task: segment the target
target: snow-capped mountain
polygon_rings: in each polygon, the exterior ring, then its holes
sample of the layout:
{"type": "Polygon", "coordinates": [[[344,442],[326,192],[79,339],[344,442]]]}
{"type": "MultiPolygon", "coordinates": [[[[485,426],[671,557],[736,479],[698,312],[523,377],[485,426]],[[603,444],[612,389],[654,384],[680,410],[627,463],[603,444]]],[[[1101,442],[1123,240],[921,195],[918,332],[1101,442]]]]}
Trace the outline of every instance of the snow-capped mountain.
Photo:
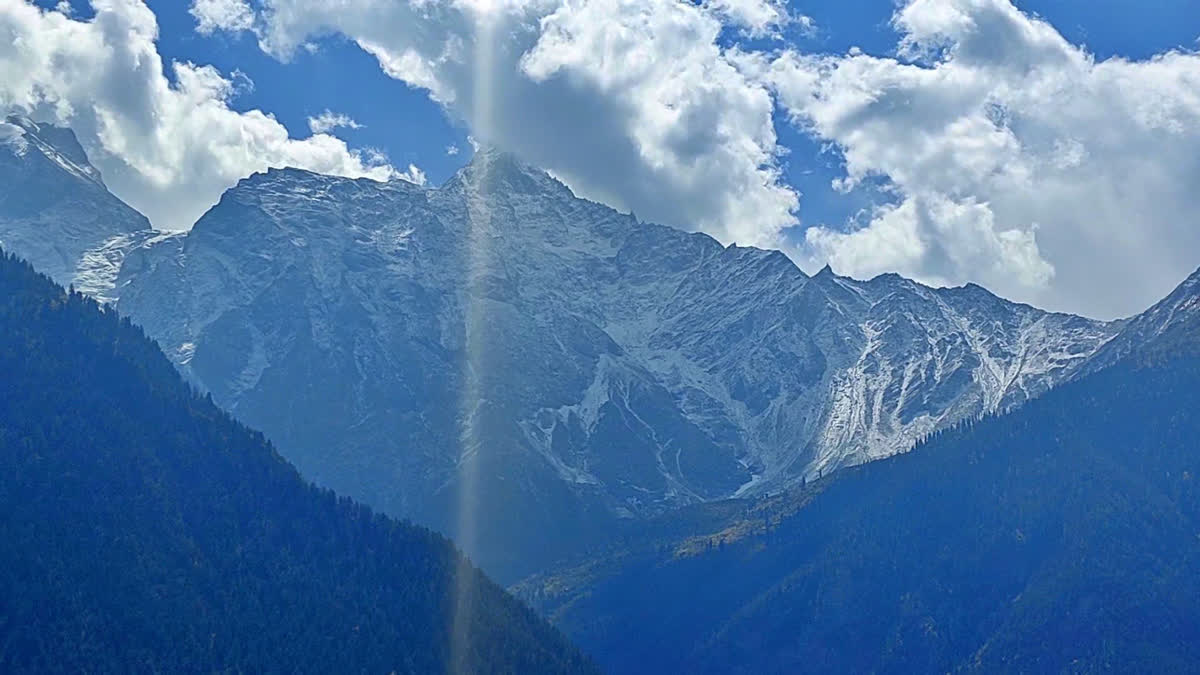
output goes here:
{"type": "Polygon", "coordinates": [[[329,177],[296,170],[273,170],[241,181],[187,233],[161,233],[108,191],[70,131],[14,117],[0,127],[0,241],[58,279],[111,302],[144,326],[190,377],[249,424],[262,428],[306,475],[324,485],[453,533],[502,577],[540,556],[554,557],[617,517],[642,517],[693,502],[771,491],[831,470],[906,451],[922,435],[976,414],[1014,406],[1071,376],[1123,326],[1041,311],[999,299],[978,286],[935,290],[890,274],[863,282],[837,276],[828,268],[810,278],[779,252],[724,246],[707,236],[650,224],[576,197],[561,183],[503,153],[485,151],[441,188],[329,177]]]}
{"type": "Polygon", "coordinates": [[[93,167],[73,133],[68,129],[36,123],[22,116],[8,116],[0,125],[0,245],[28,259],[35,267],[63,285],[70,284],[103,300],[112,300],[111,292],[125,251],[155,235],[145,217],[108,192],[98,170],[93,167]]]}
{"type": "Polygon", "coordinates": [[[310,478],[387,510],[447,529],[502,578],[536,555],[550,556],[613,516],[638,517],[696,501],[774,490],[816,474],[905,451],[922,435],[965,418],[1020,403],[1072,375],[1119,327],[1006,302],[976,286],[934,290],[890,274],[866,282],[839,277],[827,268],[811,279],[780,252],[723,246],[708,236],[652,225],[574,196],[564,185],[502,153],[484,152],[440,189],[330,177],[294,170],[275,170],[240,181],[188,234],[132,250],[120,270],[120,309],[144,325],[186,372],[245,421],[264,430],[310,478]]]}

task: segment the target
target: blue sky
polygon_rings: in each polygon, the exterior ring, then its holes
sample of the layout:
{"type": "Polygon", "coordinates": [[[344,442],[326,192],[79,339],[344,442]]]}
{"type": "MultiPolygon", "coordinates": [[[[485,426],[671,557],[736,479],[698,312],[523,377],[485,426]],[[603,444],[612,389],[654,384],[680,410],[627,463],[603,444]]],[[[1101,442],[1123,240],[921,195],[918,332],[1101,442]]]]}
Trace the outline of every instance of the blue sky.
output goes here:
{"type": "MultiPolygon", "coordinates": [[[[345,38],[325,38],[316,54],[300,52],[293,63],[282,63],[261,52],[250,34],[202,36],[194,31],[195,21],[182,2],[167,0],[149,1],[163,28],[160,49],[165,58],[212,64],[226,72],[241,70],[254,82],[253,90],[233,101],[236,108],[269,110],[297,136],[308,133],[307,118],[328,109],[349,115],[364,127],[338,133],[353,144],[380,148],[397,164],[415,163],[426,172],[432,184],[440,184],[469,159],[468,130],[453,120],[423,92],[390,78],[380,70],[374,59],[345,38]],[[446,155],[450,144],[462,150],[457,156],[446,155]]],[[[1083,44],[1100,59],[1116,56],[1142,60],[1169,49],[1195,47],[1200,31],[1197,8],[1191,0],[1157,0],[1151,3],[1128,0],[1042,0],[1017,3],[1020,8],[1046,18],[1074,43],[1083,44]]],[[[802,193],[800,216],[805,222],[844,224],[866,206],[889,199],[870,187],[847,194],[831,190],[831,182],[842,173],[837,151],[822,151],[822,144],[782,120],[775,125],[782,144],[792,152],[784,163],[786,181],[802,193]]],[[[788,40],[812,51],[843,53],[855,45],[870,54],[893,54],[898,35],[889,23],[895,8],[894,0],[841,0],[837,2],[791,2],[791,8],[814,19],[816,31],[789,31],[788,40]]]]}
{"type": "MultiPolygon", "coordinates": [[[[164,59],[210,64],[225,73],[244,72],[254,84],[231,104],[237,110],[259,109],[271,113],[297,137],[309,134],[307,119],[327,109],[349,115],[364,127],[338,131],[353,145],[381,148],[395,164],[417,164],[438,185],[470,159],[469,130],[454,120],[424,92],[386,76],[373,58],[344,37],[323,38],[318,53],[299,52],[293,62],[283,63],[259,50],[253,35],[218,33],[206,36],[195,32],[196,21],[181,0],[149,0],[160,24],[159,50],[164,59]],[[446,148],[452,144],[462,151],[456,156],[447,155],[446,148]]],[[[1074,43],[1085,44],[1100,60],[1114,56],[1142,59],[1172,48],[1194,48],[1200,35],[1199,11],[1192,0],[1039,0],[1018,2],[1018,7],[1046,18],[1074,43]]],[[[789,7],[814,19],[816,32],[789,31],[787,39],[812,51],[843,53],[854,45],[873,55],[894,53],[898,33],[889,24],[896,4],[891,0],[840,0],[836,2],[792,2],[789,7]]],[[[782,120],[776,125],[782,144],[793,151],[785,163],[787,181],[803,193],[801,216],[807,221],[841,223],[868,204],[882,198],[876,191],[847,195],[830,190],[830,182],[841,173],[837,152],[821,152],[822,145],[782,120]]],[[[78,14],[86,17],[91,11],[86,0],[72,0],[78,14]]],[[[39,0],[43,6],[55,6],[57,0],[39,0]]]]}
{"type": "MultiPolygon", "coordinates": [[[[1194,48],[1200,33],[1200,10],[1192,0],[1153,0],[1149,2],[1130,0],[1036,0],[1016,3],[1021,9],[1044,17],[1073,42],[1085,45],[1099,60],[1117,56],[1143,60],[1168,49],[1194,48]]],[[[873,189],[846,195],[832,190],[829,185],[841,172],[837,154],[821,153],[821,144],[787,124],[779,124],[778,128],[783,144],[794,151],[787,163],[787,179],[805,195],[800,206],[803,220],[842,224],[868,205],[887,198],[873,189]]],[[[800,10],[814,19],[818,27],[817,36],[802,41],[811,49],[841,53],[856,46],[871,54],[889,54],[894,52],[898,36],[889,23],[896,4],[891,0],[840,0],[836,2],[816,2],[794,3],[800,10]]]]}
{"type": "MultiPolygon", "coordinates": [[[[346,38],[326,38],[316,54],[300,52],[293,63],[282,63],[261,52],[250,34],[204,36],[195,32],[195,20],[179,0],[153,0],[148,3],[158,17],[161,30],[160,51],[164,58],[214,65],[225,73],[241,70],[254,82],[253,89],[234,100],[234,107],[243,110],[258,108],[272,113],[296,135],[308,134],[307,118],[328,109],[348,114],[365,128],[339,133],[354,144],[381,148],[397,164],[417,163],[437,185],[469,159],[468,130],[453,120],[423,92],[387,77],[373,59],[346,38]],[[452,144],[465,151],[450,157],[445,151],[452,144]]],[[[1128,0],[1043,0],[1017,3],[1019,7],[1045,17],[1074,42],[1085,44],[1100,59],[1116,56],[1141,59],[1171,48],[1194,48],[1200,33],[1198,11],[1192,0],[1157,0],[1151,3],[1128,0]]],[[[895,7],[893,0],[841,0],[837,2],[793,2],[790,6],[814,19],[817,27],[814,36],[794,31],[788,37],[811,50],[841,53],[855,45],[872,54],[893,53],[897,37],[889,22],[895,7]]],[[[828,190],[839,160],[790,125],[779,123],[777,130],[793,153],[787,162],[787,179],[810,198],[802,207],[814,219],[838,222],[861,205],[860,201],[828,190]]],[[[87,12],[87,2],[75,1],[81,12],[87,12]]]]}
{"type": "MultiPolygon", "coordinates": [[[[99,23],[89,2],[72,0],[71,21],[54,12],[31,16],[17,3],[0,8],[0,24],[37,46],[8,72],[28,75],[0,85],[0,104],[74,126],[115,191],[164,228],[186,227],[236,179],[267,166],[294,165],[335,174],[387,178],[415,165],[436,186],[470,159],[469,136],[488,126],[492,141],[558,174],[579,193],[648,219],[708,232],[723,241],[781,248],[809,272],[828,262],[840,273],[864,278],[892,270],[937,286],[978,282],[1005,296],[1046,307],[1105,317],[1124,316],[1144,308],[1199,265],[1200,107],[1192,93],[1200,84],[1200,9],[1190,0],[855,0],[786,2],[786,12],[812,23],[769,19],[784,0],[577,0],[444,0],[416,9],[398,0],[349,0],[334,11],[322,0],[103,0],[99,23]],[[359,126],[313,136],[307,120],[327,110],[351,117],[359,126]],[[497,35],[484,77],[481,27],[495,21],[497,35]],[[216,17],[213,31],[196,30],[200,12],[216,17]]],[[[56,0],[36,0],[48,11],[56,0]]]]}

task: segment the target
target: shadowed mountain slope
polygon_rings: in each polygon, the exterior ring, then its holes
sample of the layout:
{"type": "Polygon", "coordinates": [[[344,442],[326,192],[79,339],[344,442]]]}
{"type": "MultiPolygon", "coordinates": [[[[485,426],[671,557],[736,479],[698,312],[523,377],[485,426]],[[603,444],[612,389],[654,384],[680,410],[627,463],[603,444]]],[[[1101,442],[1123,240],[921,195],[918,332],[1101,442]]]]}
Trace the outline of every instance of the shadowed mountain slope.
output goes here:
{"type": "Polygon", "coordinates": [[[590,673],[595,669],[555,630],[473,568],[440,535],[377,515],[352,501],[306,484],[259,433],[247,429],[188,386],[153,342],[127,320],[78,293],[69,294],[20,260],[0,253],[0,539],[0,670],[7,672],[471,672],[590,673]]]}
{"type": "Polygon", "coordinates": [[[1196,284],[1191,280],[1146,317],[1163,319],[1154,329],[1150,318],[1130,322],[1142,342],[1107,369],[1055,389],[1014,412],[943,432],[911,453],[841,472],[832,478],[773,498],[712,504],[669,517],[615,541],[605,554],[578,566],[528,580],[519,589],[612,673],[667,672],[758,673],[823,672],[1191,672],[1200,656],[1200,422],[1200,343],[1196,338],[1196,284]]]}

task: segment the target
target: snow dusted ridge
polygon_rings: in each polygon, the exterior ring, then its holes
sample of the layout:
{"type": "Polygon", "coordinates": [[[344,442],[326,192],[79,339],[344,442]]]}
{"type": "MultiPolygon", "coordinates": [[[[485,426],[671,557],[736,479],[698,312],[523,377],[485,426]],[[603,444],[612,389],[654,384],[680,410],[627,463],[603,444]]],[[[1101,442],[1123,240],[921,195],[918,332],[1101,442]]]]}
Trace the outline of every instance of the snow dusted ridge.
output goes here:
{"type": "Polygon", "coordinates": [[[1194,343],[1200,336],[1200,270],[1197,270],[1174,290],[1170,295],[1141,314],[1127,321],[1118,336],[1103,347],[1087,364],[1086,371],[1092,372],[1113,364],[1118,360],[1136,352],[1144,353],[1175,342],[1173,352],[1186,343],[1194,343]]]}
{"type": "Polygon", "coordinates": [[[709,237],[645,223],[574,196],[556,180],[501,153],[485,152],[440,189],[328,177],[296,170],[272,170],[241,181],[187,234],[130,250],[120,271],[121,309],[143,324],[186,371],[249,424],[263,429],[309,477],[378,506],[453,531],[463,488],[489,521],[497,543],[519,547],[517,527],[559,532],[589,526],[604,514],[636,518],[691,502],[776,490],[817,474],[905,451],[924,434],[974,415],[1018,404],[1071,376],[1119,327],[1003,301],[977,286],[934,290],[893,275],[858,282],[825,270],[810,279],[780,252],[723,246],[709,237]]]}
{"type": "Polygon", "coordinates": [[[104,300],[111,300],[107,280],[115,278],[125,246],[132,246],[153,236],[148,220],[107,191],[100,173],[88,161],[86,155],[71,131],[45,124],[38,124],[20,116],[10,116],[0,124],[0,245],[26,258],[38,269],[64,285],[74,284],[104,300]]]}
{"type": "Polygon", "coordinates": [[[463,505],[484,516],[473,541],[460,541],[501,576],[538,556],[554,557],[615,518],[639,518],[698,501],[773,491],[829,471],[906,451],[924,434],[981,413],[1006,409],[1080,373],[1096,358],[1156,332],[1196,310],[1200,281],[1125,326],[1047,312],[1002,300],[977,286],[935,290],[891,274],[860,282],[824,270],[810,278],[779,252],[723,245],[705,235],[652,225],[575,196],[552,177],[500,153],[485,151],[441,188],[329,177],[296,170],[273,170],[242,180],[187,233],[159,233],[107,191],[69,132],[10,118],[0,132],[0,241],[52,275],[117,306],[148,330],[183,371],[251,426],[261,428],[308,477],[386,510],[456,533],[463,505]]]}

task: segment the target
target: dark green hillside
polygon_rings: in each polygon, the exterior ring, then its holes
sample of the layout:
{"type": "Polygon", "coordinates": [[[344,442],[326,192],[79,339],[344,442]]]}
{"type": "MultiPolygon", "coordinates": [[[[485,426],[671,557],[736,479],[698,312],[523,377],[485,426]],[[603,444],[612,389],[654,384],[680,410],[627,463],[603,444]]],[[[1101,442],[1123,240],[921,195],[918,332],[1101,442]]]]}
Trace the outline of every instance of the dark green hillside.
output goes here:
{"type": "Polygon", "coordinates": [[[1200,359],[1187,331],[1176,331],[1118,365],[1054,391],[1010,415],[986,420],[943,434],[909,454],[855,469],[796,494],[730,509],[737,514],[688,538],[636,542],[605,561],[529,581],[520,588],[613,673],[668,672],[755,673],[846,672],[1195,672],[1200,654],[1200,359]]]}
{"type": "Polygon", "coordinates": [[[447,672],[550,673],[593,672],[593,668],[559,633],[462,561],[450,543],[433,533],[383,518],[352,502],[307,485],[261,435],[244,427],[191,391],[152,342],[127,321],[77,294],[68,294],[19,260],[0,254],[0,541],[0,672],[224,672],[425,673],[447,672]],[[469,629],[466,639],[451,640],[456,615],[469,629]]]}

